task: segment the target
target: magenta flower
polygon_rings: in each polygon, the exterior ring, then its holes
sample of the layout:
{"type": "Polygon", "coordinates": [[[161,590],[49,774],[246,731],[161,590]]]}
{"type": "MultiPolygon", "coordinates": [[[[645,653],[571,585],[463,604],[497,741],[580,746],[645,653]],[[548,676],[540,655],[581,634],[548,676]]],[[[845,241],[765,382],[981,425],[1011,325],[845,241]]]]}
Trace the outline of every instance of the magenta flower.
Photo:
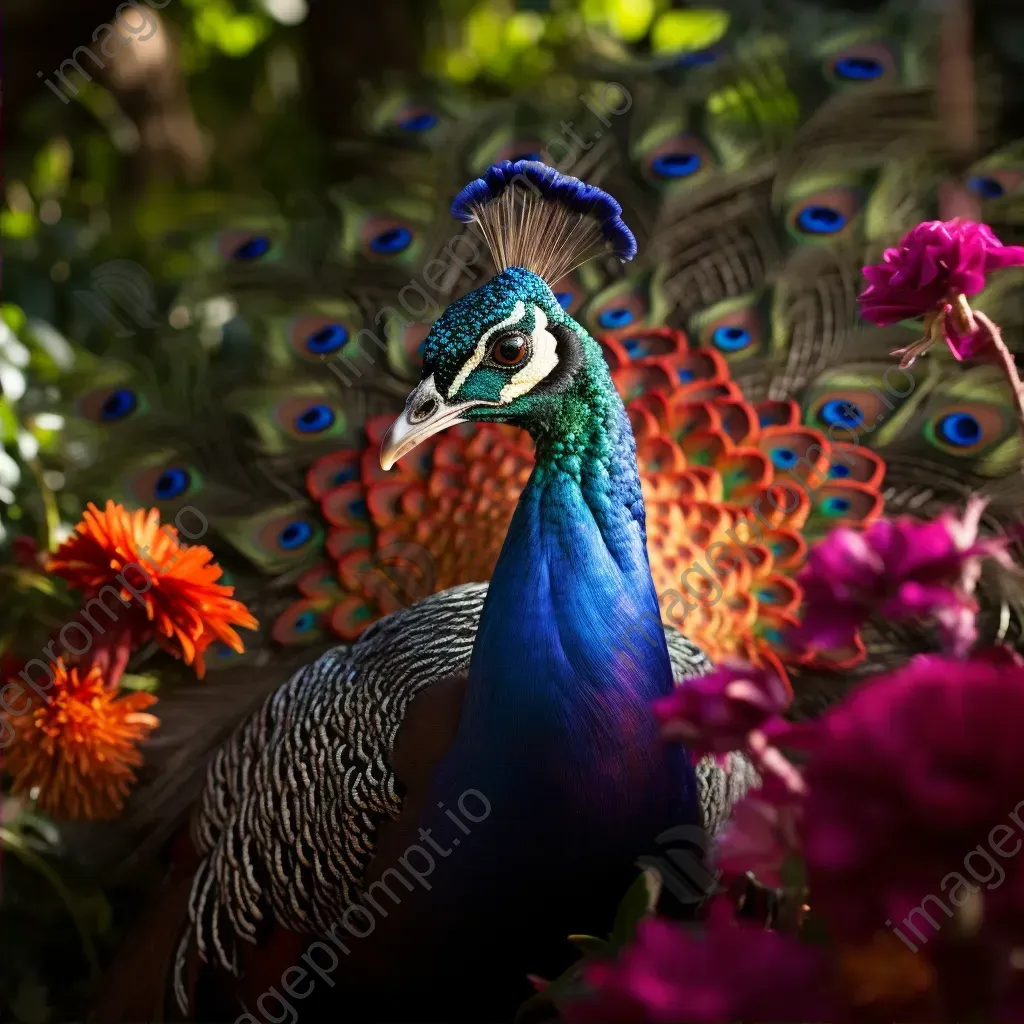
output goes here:
{"type": "Polygon", "coordinates": [[[656,701],[654,707],[665,737],[685,742],[696,760],[707,754],[725,755],[731,751],[743,749],[750,733],[761,728],[784,712],[790,703],[791,695],[784,682],[772,671],[736,662],[726,662],[710,674],[686,681],[669,695],[656,701]]]}
{"type": "Polygon", "coordinates": [[[985,501],[971,497],[960,520],[949,510],[931,523],[907,517],[879,520],[863,532],[839,527],[811,549],[807,564],[798,578],[804,593],[805,618],[793,634],[791,642],[812,649],[842,648],[852,643],[857,630],[872,613],[890,620],[934,618],[941,628],[946,648],[959,655],[966,653],[976,639],[974,591],[984,557],[993,557],[1005,565],[1011,565],[1003,539],[978,538],[978,530],[985,501]]]}
{"type": "Polygon", "coordinates": [[[975,323],[966,297],[978,294],[985,286],[987,273],[1012,266],[1024,266],[1024,247],[1003,246],[987,225],[958,218],[947,222],[933,221],[919,224],[904,236],[898,246],[885,250],[882,263],[862,268],[869,285],[860,296],[861,311],[864,318],[879,325],[890,325],[904,320],[925,317],[925,338],[900,352],[906,354],[902,365],[908,365],[943,333],[956,359],[972,358],[985,348],[991,340],[975,323]]]}
{"type": "Polygon", "coordinates": [[[924,947],[978,892],[984,896],[980,926],[987,941],[1024,945],[1024,855],[1018,856],[1024,844],[1024,761],[1019,752],[1024,729],[1024,669],[1006,659],[960,660],[922,655],[895,672],[866,684],[822,716],[804,773],[808,792],[799,827],[815,913],[825,919],[831,935],[844,943],[864,943],[875,931],[896,928],[914,947],[924,947]]]}
{"type": "Polygon", "coordinates": [[[782,887],[780,872],[786,857],[798,848],[797,824],[800,812],[800,805],[792,802],[775,803],[765,799],[760,794],[751,793],[733,807],[729,820],[715,843],[715,864],[728,877],[738,877],[750,871],[761,884],[776,888],[782,887]]]}
{"type": "Polygon", "coordinates": [[[654,703],[654,711],[662,726],[662,736],[686,743],[694,763],[710,753],[722,764],[727,753],[738,751],[747,754],[774,794],[798,793],[802,791],[802,781],[798,771],[770,741],[773,736],[789,729],[781,715],[790,705],[791,693],[786,683],[769,669],[758,668],[739,662],[727,662],[708,675],[691,679],[654,703]]]}
{"type": "Polygon", "coordinates": [[[584,970],[584,981],[591,992],[563,1007],[561,1019],[572,1022],[691,1024],[744,1021],[817,1021],[837,1019],[827,989],[828,969],[821,951],[783,935],[733,921],[725,903],[719,903],[725,913],[713,913],[702,936],[677,924],[651,917],[640,921],[634,943],[614,962],[592,964],[584,970]]]}

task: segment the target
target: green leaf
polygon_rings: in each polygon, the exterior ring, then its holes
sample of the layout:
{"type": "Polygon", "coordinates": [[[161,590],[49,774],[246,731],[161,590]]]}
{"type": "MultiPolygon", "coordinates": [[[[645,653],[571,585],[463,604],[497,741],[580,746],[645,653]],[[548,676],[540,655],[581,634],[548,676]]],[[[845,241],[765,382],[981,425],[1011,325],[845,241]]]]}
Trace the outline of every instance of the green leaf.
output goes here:
{"type": "Polygon", "coordinates": [[[56,595],[57,591],[53,578],[33,569],[26,567],[8,565],[0,567],[0,577],[12,583],[16,592],[34,591],[50,596],[56,595]]]}
{"type": "Polygon", "coordinates": [[[12,303],[4,303],[0,305],[0,316],[10,329],[16,333],[22,330],[26,323],[27,317],[23,310],[18,306],[12,303]]]}
{"type": "Polygon", "coordinates": [[[16,414],[9,401],[0,395],[0,444],[10,444],[16,440],[19,429],[19,422],[16,414]]]}
{"type": "Polygon", "coordinates": [[[70,176],[72,164],[72,151],[67,139],[62,137],[52,139],[38,152],[35,161],[31,183],[32,191],[37,197],[62,196],[66,191],[70,176]]]}
{"type": "Polygon", "coordinates": [[[569,941],[586,956],[600,955],[609,951],[609,943],[605,940],[593,936],[578,934],[568,936],[569,941]]]}
{"type": "Polygon", "coordinates": [[[0,828],[0,847],[17,857],[29,868],[38,872],[50,885],[66,907],[78,931],[84,954],[89,964],[93,977],[98,977],[100,972],[99,961],[96,948],[89,925],[89,913],[83,914],[82,902],[67,886],[56,869],[45,859],[32,849],[24,838],[6,828],[0,828]]]}
{"type": "Polygon", "coordinates": [[[32,211],[16,211],[7,209],[0,212],[0,233],[4,238],[22,240],[33,236],[38,228],[38,220],[32,211]]]}
{"type": "Polygon", "coordinates": [[[633,938],[637,925],[642,918],[653,914],[661,893],[661,877],[653,867],[646,867],[630,887],[619,906],[610,938],[610,945],[617,949],[627,945],[633,938]]]}
{"type": "Polygon", "coordinates": [[[132,674],[126,673],[121,676],[120,684],[121,688],[134,691],[153,693],[157,691],[159,684],[158,678],[153,675],[132,674]]]}

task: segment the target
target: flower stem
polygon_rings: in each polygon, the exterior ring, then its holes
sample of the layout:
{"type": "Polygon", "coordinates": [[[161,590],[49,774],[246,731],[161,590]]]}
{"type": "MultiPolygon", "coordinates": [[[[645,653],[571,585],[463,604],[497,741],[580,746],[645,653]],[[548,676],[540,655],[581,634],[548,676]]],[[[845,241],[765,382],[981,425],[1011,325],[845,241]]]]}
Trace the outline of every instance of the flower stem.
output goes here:
{"type": "Polygon", "coordinates": [[[1024,384],[1019,375],[1013,354],[1008,348],[1002,337],[1000,328],[986,315],[974,309],[973,313],[974,319],[988,332],[991,349],[1009,384],[1012,394],[1022,432],[1024,432],[1024,384]]]}

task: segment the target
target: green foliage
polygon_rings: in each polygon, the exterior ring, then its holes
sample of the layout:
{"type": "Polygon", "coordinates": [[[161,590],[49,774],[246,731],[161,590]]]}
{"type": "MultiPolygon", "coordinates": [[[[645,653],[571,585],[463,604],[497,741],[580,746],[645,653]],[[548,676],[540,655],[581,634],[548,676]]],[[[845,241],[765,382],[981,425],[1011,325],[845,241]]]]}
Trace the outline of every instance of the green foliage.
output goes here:
{"type": "Polygon", "coordinates": [[[611,933],[606,939],[580,934],[568,936],[568,942],[582,953],[582,958],[571,966],[558,978],[549,982],[540,982],[541,986],[537,994],[522,1004],[516,1016],[516,1024],[527,1024],[535,1019],[550,1019],[543,1015],[579,989],[583,969],[590,960],[613,957],[631,943],[640,921],[654,914],[661,894],[662,880],[654,867],[645,867],[624,895],[617,909],[611,933]]]}
{"type": "Polygon", "coordinates": [[[3,934],[18,936],[17,943],[5,943],[4,956],[0,962],[0,1004],[7,1006],[12,1019],[23,1024],[45,1024],[57,1020],[77,1019],[91,984],[100,972],[99,944],[112,927],[110,905],[99,887],[81,876],[80,872],[61,856],[59,832],[48,821],[9,799],[3,807],[0,844],[3,860],[3,934]]]}

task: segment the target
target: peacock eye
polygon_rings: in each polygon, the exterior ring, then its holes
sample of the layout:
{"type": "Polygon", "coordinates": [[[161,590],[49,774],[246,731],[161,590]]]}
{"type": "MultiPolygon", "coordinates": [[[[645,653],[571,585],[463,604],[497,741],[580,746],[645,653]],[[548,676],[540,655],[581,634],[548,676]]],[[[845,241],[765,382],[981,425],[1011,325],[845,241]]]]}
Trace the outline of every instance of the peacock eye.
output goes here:
{"type": "Polygon", "coordinates": [[[491,352],[491,357],[495,363],[504,366],[514,366],[521,362],[527,353],[527,340],[520,334],[510,334],[498,340],[493,346],[491,352]]]}

